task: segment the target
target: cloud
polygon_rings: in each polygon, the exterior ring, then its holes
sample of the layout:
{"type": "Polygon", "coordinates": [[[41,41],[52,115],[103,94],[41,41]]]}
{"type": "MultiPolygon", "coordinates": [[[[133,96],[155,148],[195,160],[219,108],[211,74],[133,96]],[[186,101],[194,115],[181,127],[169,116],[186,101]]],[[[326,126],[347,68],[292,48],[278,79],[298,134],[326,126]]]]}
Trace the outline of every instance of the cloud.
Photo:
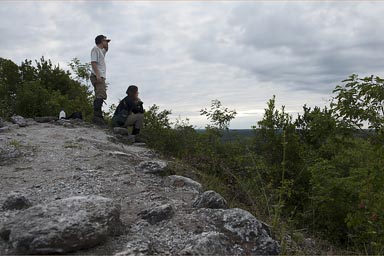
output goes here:
{"type": "Polygon", "coordinates": [[[335,85],[353,73],[382,75],[384,60],[381,56],[384,40],[383,34],[384,24],[382,17],[384,2],[336,2],[332,1],[316,2],[193,2],[69,1],[26,1],[5,1],[0,10],[2,38],[1,57],[10,59],[19,64],[24,59],[38,59],[43,55],[64,67],[72,58],[77,57],[83,62],[89,61],[96,34],[104,34],[112,39],[107,57],[108,104],[117,103],[124,95],[128,85],[137,83],[146,106],[156,104],[163,108],[172,109],[174,117],[188,117],[197,127],[203,127],[207,122],[199,114],[199,110],[210,105],[211,100],[218,99],[229,109],[236,109],[239,115],[233,122],[234,128],[248,128],[261,118],[266,103],[275,93],[278,105],[286,105],[286,109],[294,113],[299,112],[304,104],[323,106],[325,98],[329,98],[335,85]]]}

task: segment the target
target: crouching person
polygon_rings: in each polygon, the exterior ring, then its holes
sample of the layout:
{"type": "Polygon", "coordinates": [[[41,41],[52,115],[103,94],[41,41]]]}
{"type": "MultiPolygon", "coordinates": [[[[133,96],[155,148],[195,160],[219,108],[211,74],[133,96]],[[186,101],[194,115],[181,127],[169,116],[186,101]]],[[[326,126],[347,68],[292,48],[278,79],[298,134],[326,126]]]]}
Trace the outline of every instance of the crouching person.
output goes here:
{"type": "Polygon", "coordinates": [[[121,100],[118,106],[115,111],[114,115],[112,119],[112,125],[115,127],[122,127],[127,128],[130,126],[133,126],[132,133],[135,137],[135,142],[140,142],[142,141],[138,136],[143,125],[144,119],[144,114],[143,103],[138,96],[139,94],[138,87],[134,85],[130,85],[126,91],[127,95],[123,100],[121,100]]]}

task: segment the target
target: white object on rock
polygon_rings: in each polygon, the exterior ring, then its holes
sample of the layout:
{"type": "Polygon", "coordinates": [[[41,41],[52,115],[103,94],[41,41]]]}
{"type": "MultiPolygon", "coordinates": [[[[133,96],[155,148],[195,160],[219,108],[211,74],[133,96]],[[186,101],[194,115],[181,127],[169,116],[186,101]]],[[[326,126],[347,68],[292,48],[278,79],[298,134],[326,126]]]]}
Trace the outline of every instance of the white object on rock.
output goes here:
{"type": "Polygon", "coordinates": [[[59,114],[59,119],[65,119],[66,118],[66,114],[64,110],[61,110],[59,114]]]}

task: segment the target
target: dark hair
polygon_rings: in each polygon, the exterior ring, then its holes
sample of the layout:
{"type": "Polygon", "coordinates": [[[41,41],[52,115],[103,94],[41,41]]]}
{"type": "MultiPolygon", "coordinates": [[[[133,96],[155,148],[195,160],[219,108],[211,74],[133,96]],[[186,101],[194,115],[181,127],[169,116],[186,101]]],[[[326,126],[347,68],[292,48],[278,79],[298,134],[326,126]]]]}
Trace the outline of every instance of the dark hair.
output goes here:
{"type": "Polygon", "coordinates": [[[95,39],[95,44],[97,45],[101,43],[102,43],[103,39],[107,38],[103,35],[98,35],[95,39]]]}
{"type": "Polygon", "coordinates": [[[128,96],[132,96],[138,91],[138,87],[134,85],[130,85],[127,90],[126,93],[128,96]]]}

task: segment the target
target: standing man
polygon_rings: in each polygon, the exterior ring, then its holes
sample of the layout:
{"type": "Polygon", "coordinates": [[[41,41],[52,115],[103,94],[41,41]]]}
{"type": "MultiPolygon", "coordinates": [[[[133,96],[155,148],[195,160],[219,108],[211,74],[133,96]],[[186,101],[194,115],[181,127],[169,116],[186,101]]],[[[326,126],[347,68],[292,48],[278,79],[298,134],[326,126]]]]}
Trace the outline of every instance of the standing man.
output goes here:
{"type": "Polygon", "coordinates": [[[105,126],[106,124],[102,112],[102,108],[103,102],[107,99],[106,88],[106,70],[105,55],[108,50],[108,44],[111,40],[106,37],[107,36],[102,35],[98,35],[95,39],[96,46],[91,50],[91,66],[92,66],[90,79],[95,91],[94,109],[94,113],[93,122],[98,125],[105,126]]]}

